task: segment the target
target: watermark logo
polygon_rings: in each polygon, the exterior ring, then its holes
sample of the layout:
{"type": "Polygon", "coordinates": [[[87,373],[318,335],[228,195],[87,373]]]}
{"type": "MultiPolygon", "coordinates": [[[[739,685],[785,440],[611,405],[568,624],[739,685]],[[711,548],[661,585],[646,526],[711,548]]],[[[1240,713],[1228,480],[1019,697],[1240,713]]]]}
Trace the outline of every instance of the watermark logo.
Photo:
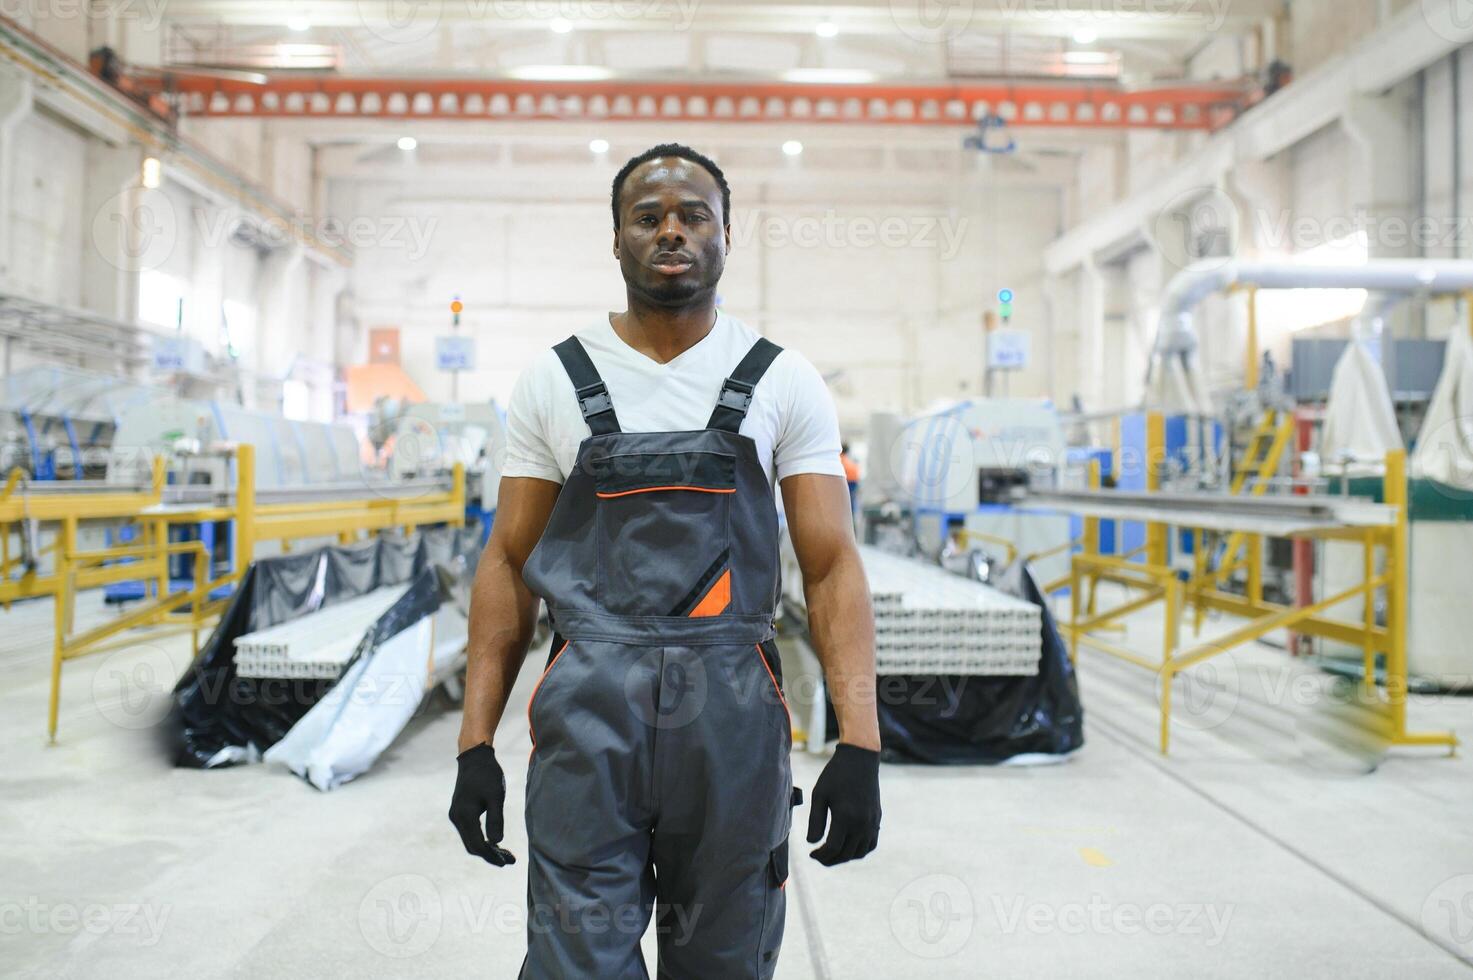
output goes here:
{"type": "Polygon", "coordinates": [[[1426,897],[1421,912],[1421,922],[1425,934],[1455,952],[1465,960],[1473,961],[1473,874],[1462,874],[1444,880],[1426,897]]]}
{"type": "Polygon", "coordinates": [[[1473,0],[1420,0],[1424,20],[1435,33],[1447,40],[1459,43],[1466,43],[1473,39],[1473,0]]]}
{"type": "Polygon", "coordinates": [[[107,200],[94,215],[91,230],[92,242],[98,253],[108,263],[121,271],[136,273],[161,267],[171,256],[177,243],[179,228],[177,212],[169,198],[160,191],[136,187],[127,189],[107,200]]]}
{"type": "Polygon", "coordinates": [[[1236,205],[1226,193],[1214,187],[1192,189],[1174,197],[1155,216],[1151,225],[1151,235],[1163,259],[1181,270],[1193,265],[1217,268],[1231,260],[1237,253],[1240,236],[1240,217],[1236,205]]]}
{"type": "Polygon", "coordinates": [[[941,959],[954,956],[964,948],[971,936],[976,924],[975,904],[970,890],[964,881],[954,875],[938,873],[915,879],[900,890],[892,903],[889,916],[890,929],[897,942],[908,952],[923,959],[941,959]]]}
{"type": "Polygon", "coordinates": [[[170,694],[179,670],[163,648],[152,644],[143,644],[112,652],[100,661],[91,679],[91,695],[94,706],[107,721],[119,728],[131,730],[141,730],[153,727],[163,720],[171,704],[170,694]]]}
{"type": "Polygon", "coordinates": [[[1004,935],[1023,933],[1035,935],[1110,935],[1133,936],[1145,933],[1156,936],[1172,935],[1202,937],[1204,947],[1215,948],[1225,940],[1235,908],[1235,904],[1181,903],[1158,902],[1143,906],[1136,903],[1113,903],[1096,894],[1087,902],[1052,903],[1026,900],[1023,896],[992,896],[992,907],[999,930],[1004,935]]]}
{"type": "Polygon", "coordinates": [[[444,12],[444,0],[356,0],[357,14],[364,27],[377,38],[392,44],[412,44],[426,40],[439,28],[444,12]]]}
{"type": "Polygon", "coordinates": [[[422,954],[433,946],[441,932],[443,916],[442,900],[437,888],[427,877],[417,874],[402,874],[381,881],[367,892],[360,903],[358,917],[360,931],[369,946],[385,957],[404,959],[422,954]]]}
{"type": "Polygon", "coordinates": [[[975,0],[890,0],[889,8],[892,21],[905,36],[923,43],[944,43],[957,37],[966,31],[971,24],[975,14],[975,0]]]}
{"type": "Polygon", "coordinates": [[[136,938],[135,946],[146,948],[158,945],[173,905],[146,903],[101,903],[43,902],[34,895],[23,901],[0,902],[0,936],[51,934],[73,936],[85,933],[92,936],[111,935],[136,938]]]}
{"type": "MultiPolygon", "coordinates": [[[[1241,684],[1235,659],[1231,651],[1223,652],[1186,670],[1173,674],[1171,695],[1171,721],[1199,731],[1207,731],[1223,725],[1237,712],[1241,697],[1241,684]]],[[[1165,673],[1157,675],[1157,699],[1167,698],[1165,673]]]]}
{"type": "Polygon", "coordinates": [[[145,32],[158,31],[169,0],[0,0],[0,16],[25,23],[34,29],[49,20],[66,21],[86,18],[103,23],[137,22],[145,32]]]}
{"type": "MultiPolygon", "coordinates": [[[[914,500],[918,506],[946,508],[963,497],[975,475],[975,453],[972,433],[960,419],[951,415],[935,415],[912,422],[891,445],[887,457],[893,478],[902,487],[911,489],[914,500]]],[[[975,506],[976,501],[966,502],[965,507],[975,506]]]]}
{"type": "Polygon", "coordinates": [[[956,257],[965,241],[969,225],[969,217],[946,215],[842,215],[830,208],[820,215],[783,216],[752,209],[734,210],[731,222],[733,248],[744,249],[755,240],[768,249],[788,248],[859,249],[884,248],[899,251],[938,251],[941,261],[950,261],[956,257]]]}
{"type": "Polygon", "coordinates": [[[624,686],[625,697],[630,709],[639,720],[649,727],[665,730],[682,728],[696,719],[704,709],[709,695],[709,679],[703,661],[697,657],[685,659],[667,658],[663,650],[655,649],[645,654],[626,672],[624,686]]]}

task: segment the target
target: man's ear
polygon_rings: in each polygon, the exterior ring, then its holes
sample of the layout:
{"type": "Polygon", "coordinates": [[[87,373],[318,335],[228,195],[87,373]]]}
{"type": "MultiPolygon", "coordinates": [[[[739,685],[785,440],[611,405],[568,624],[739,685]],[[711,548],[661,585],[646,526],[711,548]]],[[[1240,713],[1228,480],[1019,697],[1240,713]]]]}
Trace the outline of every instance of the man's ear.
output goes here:
{"type": "Polygon", "coordinates": [[[731,250],[731,229],[729,224],[724,225],[724,236],[725,254],[729,254],[731,250]]]}
{"type": "Polygon", "coordinates": [[[615,227],[613,234],[613,241],[612,252],[617,261],[619,257],[619,230],[615,227]]]}

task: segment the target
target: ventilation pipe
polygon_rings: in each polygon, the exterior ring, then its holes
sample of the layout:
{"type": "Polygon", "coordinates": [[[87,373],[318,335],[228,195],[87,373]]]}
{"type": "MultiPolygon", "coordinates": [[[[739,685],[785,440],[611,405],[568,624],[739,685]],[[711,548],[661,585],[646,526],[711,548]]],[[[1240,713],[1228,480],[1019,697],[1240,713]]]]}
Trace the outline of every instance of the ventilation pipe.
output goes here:
{"type": "Polygon", "coordinates": [[[1203,260],[1178,273],[1167,286],[1163,298],[1156,341],[1147,375],[1148,391],[1156,380],[1158,371],[1165,371],[1168,377],[1184,376],[1188,381],[1200,415],[1211,413],[1196,356],[1198,341],[1194,323],[1194,311],[1206,297],[1233,287],[1254,287],[1264,289],[1362,289],[1376,292],[1406,294],[1443,294],[1473,292],[1473,261],[1408,259],[1381,259],[1354,266],[1297,264],[1289,262],[1256,262],[1203,260]]]}

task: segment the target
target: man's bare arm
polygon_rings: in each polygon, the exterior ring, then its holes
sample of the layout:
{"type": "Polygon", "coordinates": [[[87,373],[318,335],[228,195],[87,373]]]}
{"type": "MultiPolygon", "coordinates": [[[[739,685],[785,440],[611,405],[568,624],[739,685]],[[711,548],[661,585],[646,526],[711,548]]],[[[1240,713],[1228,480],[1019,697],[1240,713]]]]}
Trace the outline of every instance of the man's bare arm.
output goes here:
{"type": "Polygon", "coordinates": [[[880,746],[875,698],[874,622],[868,583],[855,541],[847,486],[842,477],[817,474],[796,474],[781,481],[788,527],[802,574],[811,638],[824,672],[827,687],[838,720],[840,741],[878,752],[880,746]]]}
{"type": "Polygon", "coordinates": [[[550,517],[561,485],[540,479],[508,477],[501,479],[497,511],[491,536],[480,559],[473,586],[468,626],[467,671],[463,719],[459,742],[460,752],[482,743],[491,743],[534,633],[538,601],[522,580],[522,567],[539,540],[550,517]]]}

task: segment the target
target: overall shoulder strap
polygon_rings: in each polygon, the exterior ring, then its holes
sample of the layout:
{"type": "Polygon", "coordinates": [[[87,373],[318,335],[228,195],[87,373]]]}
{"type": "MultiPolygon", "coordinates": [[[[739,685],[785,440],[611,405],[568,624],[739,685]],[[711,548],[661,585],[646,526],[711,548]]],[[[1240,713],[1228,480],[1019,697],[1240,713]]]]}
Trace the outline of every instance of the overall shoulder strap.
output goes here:
{"type": "Polygon", "coordinates": [[[782,351],[781,347],[764,338],[760,338],[752,347],[730,376],[724,381],[717,405],[706,427],[737,433],[750,406],[754,389],[774,360],[782,351]]]}
{"type": "Polygon", "coordinates": [[[600,435],[621,432],[608,390],[586,351],[575,335],[553,347],[573,384],[581,412],[594,435],[600,435]]]}

